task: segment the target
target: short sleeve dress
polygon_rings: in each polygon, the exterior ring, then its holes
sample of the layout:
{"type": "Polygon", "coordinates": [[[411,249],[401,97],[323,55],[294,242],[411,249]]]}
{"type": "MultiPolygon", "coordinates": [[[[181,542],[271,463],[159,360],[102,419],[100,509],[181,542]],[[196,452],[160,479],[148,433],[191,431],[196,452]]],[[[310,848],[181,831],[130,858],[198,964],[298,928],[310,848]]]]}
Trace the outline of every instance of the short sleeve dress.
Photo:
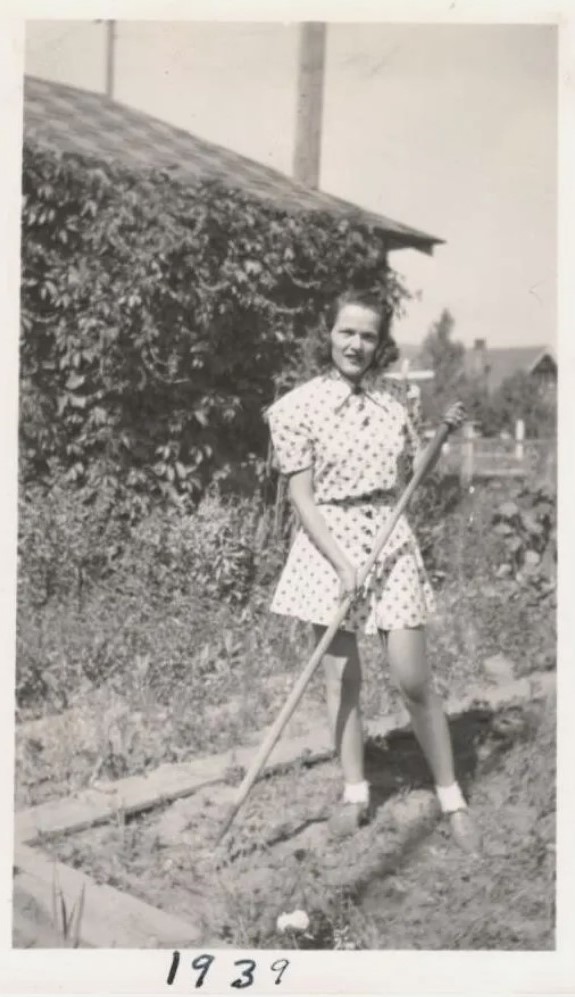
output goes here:
{"type": "MultiPolygon", "coordinates": [[[[359,387],[353,389],[335,368],[288,392],[267,410],[276,466],[285,476],[311,467],[314,498],[334,538],[358,569],[372,551],[377,533],[390,515],[406,483],[413,456],[420,446],[421,407],[419,389],[385,377],[378,382],[365,378],[359,387]]],[[[360,597],[354,602],[342,625],[342,629],[369,634],[425,624],[434,610],[433,593],[416,539],[406,517],[402,515],[368,578],[360,597]]],[[[339,604],[339,580],[335,571],[305,529],[299,526],[270,606],[273,612],[328,626],[339,604]]]]}

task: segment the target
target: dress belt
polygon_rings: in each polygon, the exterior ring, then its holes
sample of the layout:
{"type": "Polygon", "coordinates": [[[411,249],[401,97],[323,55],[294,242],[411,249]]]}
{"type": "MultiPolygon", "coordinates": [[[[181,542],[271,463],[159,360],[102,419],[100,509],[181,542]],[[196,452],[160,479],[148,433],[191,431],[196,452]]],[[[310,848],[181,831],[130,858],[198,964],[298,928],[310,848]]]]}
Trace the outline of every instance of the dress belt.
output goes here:
{"type": "Polygon", "coordinates": [[[344,507],[351,507],[357,505],[364,505],[373,503],[394,505],[397,500],[397,493],[393,490],[385,490],[382,489],[354,496],[322,500],[316,500],[316,505],[332,505],[344,507]]]}

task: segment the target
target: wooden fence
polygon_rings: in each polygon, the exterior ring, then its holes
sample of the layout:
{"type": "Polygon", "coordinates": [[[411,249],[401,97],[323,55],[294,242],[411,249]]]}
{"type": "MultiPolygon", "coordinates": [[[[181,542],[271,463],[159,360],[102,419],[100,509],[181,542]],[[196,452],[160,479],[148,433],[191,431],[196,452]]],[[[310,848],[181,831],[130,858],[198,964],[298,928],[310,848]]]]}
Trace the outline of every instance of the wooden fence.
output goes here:
{"type": "MultiPolygon", "coordinates": [[[[437,466],[437,472],[459,477],[465,484],[479,480],[514,478],[527,481],[543,480],[555,487],[557,470],[557,442],[555,438],[534,440],[487,438],[471,435],[468,430],[445,444],[437,466]]],[[[275,540],[295,523],[287,496],[287,485],[284,477],[280,476],[277,481],[273,511],[268,529],[275,540]]]]}
{"type": "Polygon", "coordinates": [[[466,481],[489,478],[543,478],[551,483],[555,481],[557,466],[557,439],[518,440],[512,439],[506,440],[468,436],[464,436],[449,442],[445,447],[437,469],[446,473],[456,474],[466,481]]]}

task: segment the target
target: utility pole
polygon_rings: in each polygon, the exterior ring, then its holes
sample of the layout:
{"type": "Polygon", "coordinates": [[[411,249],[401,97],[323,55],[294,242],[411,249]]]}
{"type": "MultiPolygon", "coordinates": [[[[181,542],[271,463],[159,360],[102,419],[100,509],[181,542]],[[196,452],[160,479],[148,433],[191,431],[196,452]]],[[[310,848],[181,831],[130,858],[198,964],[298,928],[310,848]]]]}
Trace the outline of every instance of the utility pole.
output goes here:
{"type": "Polygon", "coordinates": [[[300,25],[297,91],[296,130],[293,169],[294,178],[303,184],[315,189],[319,186],[323,101],[326,29],[326,24],[317,22],[306,22],[300,25]]]}
{"type": "Polygon", "coordinates": [[[117,35],[116,24],[116,20],[105,20],[106,32],[106,86],[105,91],[106,95],[110,100],[114,100],[115,66],[115,50],[117,35]]]}

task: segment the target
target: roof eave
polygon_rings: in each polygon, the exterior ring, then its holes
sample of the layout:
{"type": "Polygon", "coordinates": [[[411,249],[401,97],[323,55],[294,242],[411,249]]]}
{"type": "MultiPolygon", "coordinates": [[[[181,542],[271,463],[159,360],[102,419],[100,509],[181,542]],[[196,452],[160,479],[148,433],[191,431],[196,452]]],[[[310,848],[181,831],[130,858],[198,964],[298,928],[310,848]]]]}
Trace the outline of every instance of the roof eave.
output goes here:
{"type": "Polygon", "coordinates": [[[445,240],[433,237],[423,238],[416,238],[407,236],[403,236],[383,230],[384,232],[388,250],[392,251],[404,249],[413,249],[421,252],[427,255],[432,256],[436,247],[445,244],[445,240]]]}

